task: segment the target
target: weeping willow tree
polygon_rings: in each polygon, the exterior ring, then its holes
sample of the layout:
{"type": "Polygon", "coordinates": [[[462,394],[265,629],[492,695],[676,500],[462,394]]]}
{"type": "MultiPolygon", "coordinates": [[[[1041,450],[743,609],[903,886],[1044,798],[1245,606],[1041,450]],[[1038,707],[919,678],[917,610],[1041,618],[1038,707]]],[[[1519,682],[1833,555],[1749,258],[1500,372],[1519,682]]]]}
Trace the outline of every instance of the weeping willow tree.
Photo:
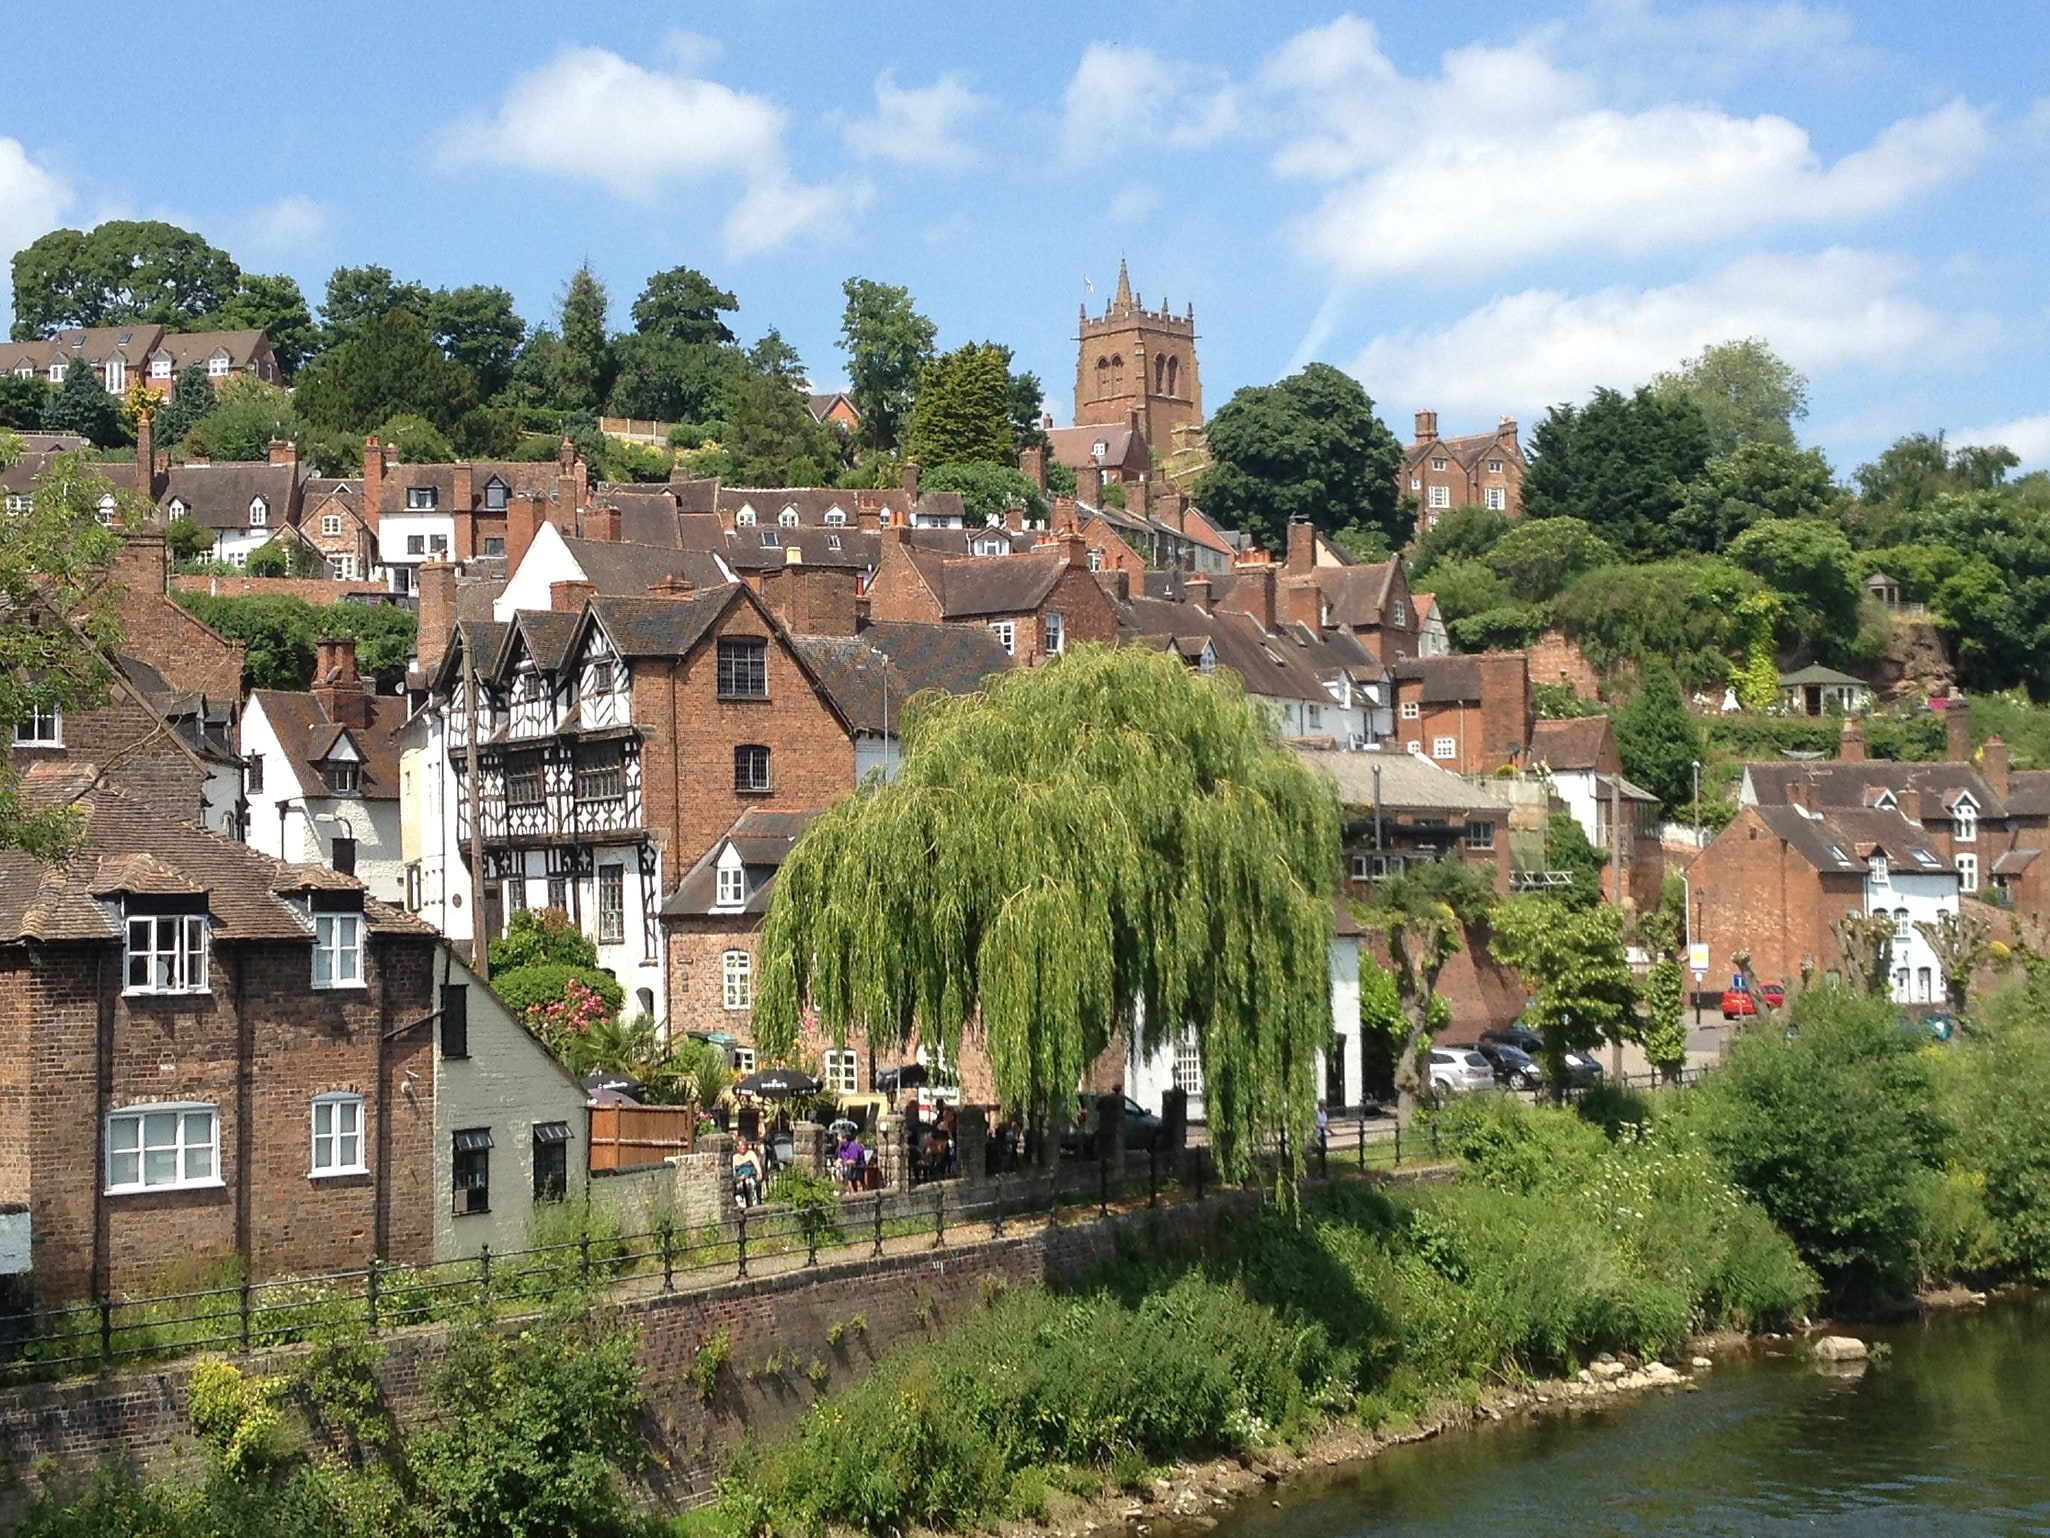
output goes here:
{"type": "Polygon", "coordinates": [[[1044,668],[1010,674],[980,696],[925,696],[906,713],[901,774],[841,802],[814,822],[783,865],[763,928],[754,1021],[758,1049],[787,1057],[806,1008],[829,1039],[866,1039],[872,1051],[901,1049],[914,1032],[954,1057],[971,1022],[978,1021],[1000,1097],[1041,1125],[1059,1125],[1088,1066],[1122,1031],[1148,1052],[1166,1049],[1192,1027],[1201,1059],[1212,1148],[1226,1173],[1243,1173],[1252,1149],[1280,1132],[1306,1147],[1315,1113],[1314,1055],[1332,1039],[1327,970],[1340,813],[1330,783],[1277,743],[1232,677],[1197,675],[1175,657],[1149,650],[1082,647],[1044,668]]]}

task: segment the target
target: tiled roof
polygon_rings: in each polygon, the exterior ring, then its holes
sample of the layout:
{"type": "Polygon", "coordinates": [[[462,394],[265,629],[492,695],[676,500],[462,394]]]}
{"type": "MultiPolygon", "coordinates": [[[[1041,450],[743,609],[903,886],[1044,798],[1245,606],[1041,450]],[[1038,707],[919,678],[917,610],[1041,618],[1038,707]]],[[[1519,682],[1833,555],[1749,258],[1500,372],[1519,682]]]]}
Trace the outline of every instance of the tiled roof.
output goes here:
{"type": "Polygon", "coordinates": [[[774,875],[810,822],[820,814],[816,811],[773,811],[749,808],[688,872],[661,910],[666,917],[739,913],[759,915],[767,910],[774,875]],[[747,899],[740,908],[716,908],[716,874],[719,858],[729,841],[740,856],[747,878],[747,899]]]}
{"type": "Polygon", "coordinates": [[[562,542],[598,595],[644,597],[651,587],[678,576],[695,588],[708,589],[730,586],[731,576],[712,552],[565,537],[562,542]]]}
{"type": "MultiPolygon", "coordinates": [[[[816,526],[739,528],[721,532],[717,548],[724,551],[728,563],[737,570],[774,570],[790,564],[790,552],[797,552],[802,564],[865,571],[873,569],[879,557],[880,535],[851,526],[841,527],[816,526]]],[[[914,530],[914,543],[920,535],[953,535],[962,549],[959,530],[914,530]]]]}
{"type": "Polygon", "coordinates": [[[741,601],[742,588],[727,585],[674,598],[594,598],[588,608],[622,657],[682,657],[694,649],[733,602],[741,601]]]}
{"type": "Polygon", "coordinates": [[[1463,655],[1397,659],[1391,670],[1398,681],[1420,683],[1419,698],[1423,704],[1476,703],[1482,699],[1481,667],[1476,657],[1463,655]]]}
{"type": "Polygon", "coordinates": [[[1382,622],[1398,563],[1391,561],[1340,567],[1315,567],[1313,574],[1330,612],[1330,623],[1347,628],[1377,626],[1382,622]]]}
{"type": "MultiPolygon", "coordinates": [[[[259,703],[302,785],[317,785],[321,777],[317,764],[329,754],[344,729],[330,719],[314,694],[308,693],[256,689],[251,694],[251,703],[259,703]]],[[[406,719],[406,702],[402,697],[370,695],[368,726],[347,729],[349,737],[362,757],[358,795],[365,800],[396,800],[399,794],[399,749],[396,735],[406,719]]]]}
{"type": "Polygon", "coordinates": [[[266,527],[274,531],[285,526],[298,488],[299,468],[292,465],[275,465],[265,462],[212,462],[201,464],[172,464],[159,503],[169,517],[174,502],[185,504],[187,516],[204,528],[249,528],[251,502],[260,495],[268,505],[266,527]]]}
{"type": "MultiPolygon", "coordinates": [[[[35,765],[22,780],[22,793],[36,805],[74,800],[85,820],[83,849],[63,866],[45,865],[16,850],[0,850],[0,940],[112,940],[121,936],[118,910],[103,901],[125,894],[205,893],[216,936],[225,939],[310,939],[311,927],[300,911],[280,894],[313,888],[361,892],[361,883],[332,871],[290,866],[109,788],[89,789],[98,771],[91,765],[35,765]]],[[[372,931],[430,935],[433,931],[409,915],[366,898],[365,913],[372,931]]]]}
{"type": "Polygon", "coordinates": [[[2007,810],[2015,816],[2050,817],[2050,770],[2015,771],[2010,775],[2009,792],[2005,799],[2007,810]]]}
{"type": "Polygon", "coordinates": [[[881,735],[886,722],[899,723],[907,700],[919,693],[935,689],[957,694],[974,692],[988,679],[1013,667],[1013,660],[990,629],[980,626],[876,621],[856,636],[799,636],[792,642],[844,719],[857,731],[881,735]]]}
{"type": "Polygon", "coordinates": [[[552,672],[560,668],[578,628],[580,614],[545,610],[518,612],[510,623],[511,629],[518,634],[528,654],[541,670],[552,672]]]}
{"type": "Polygon", "coordinates": [[[1118,604],[1121,636],[1167,649],[1183,650],[1178,643],[1197,636],[1208,642],[1216,663],[1237,673],[1251,694],[1272,698],[1300,700],[1321,705],[1333,705],[1301,636],[1288,634],[1266,635],[1253,617],[1233,611],[1135,596],[1118,604]]]}
{"type": "MultiPolygon", "coordinates": [[[[2012,803],[1997,796],[1975,766],[1953,761],[1911,762],[1872,760],[1847,762],[1755,762],[1746,767],[1744,791],[1759,806],[1788,804],[1797,786],[1806,792],[1805,798],[1826,809],[1870,807],[1880,789],[1893,792],[1905,814],[1914,815],[1923,810],[1921,797],[1930,797],[1929,810],[1953,807],[1959,790],[1970,793],[1982,818],[2005,817],[2012,803]]],[[[2010,795],[2025,775],[2011,776],[2010,795]]]]}
{"type": "Polygon", "coordinates": [[[1545,764],[1555,771],[1593,771],[1606,768],[1615,757],[1609,719],[1606,715],[1593,715],[1579,718],[1537,721],[1533,728],[1530,752],[1532,762],[1545,764]]]}
{"type": "Polygon", "coordinates": [[[957,557],[933,561],[924,551],[907,551],[936,588],[946,619],[1031,612],[1037,609],[1049,595],[1067,567],[1065,554],[1057,550],[994,558],[957,557]]]}
{"type": "Polygon", "coordinates": [[[1348,807],[1379,806],[1388,811],[1450,811],[1498,814],[1506,818],[1509,809],[1506,801],[1418,755],[1406,753],[1322,749],[1298,745],[1294,748],[1304,763],[1330,776],[1337,785],[1342,803],[1348,807]]]}
{"type": "Polygon", "coordinates": [[[1834,808],[1825,813],[1811,813],[1796,805],[1757,806],[1756,811],[1765,824],[1821,872],[1841,874],[1863,873],[1872,854],[1884,854],[1889,873],[1924,875],[1948,874],[1955,869],[1929,841],[1921,828],[1897,811],[1859,808],[1834,808]]]}

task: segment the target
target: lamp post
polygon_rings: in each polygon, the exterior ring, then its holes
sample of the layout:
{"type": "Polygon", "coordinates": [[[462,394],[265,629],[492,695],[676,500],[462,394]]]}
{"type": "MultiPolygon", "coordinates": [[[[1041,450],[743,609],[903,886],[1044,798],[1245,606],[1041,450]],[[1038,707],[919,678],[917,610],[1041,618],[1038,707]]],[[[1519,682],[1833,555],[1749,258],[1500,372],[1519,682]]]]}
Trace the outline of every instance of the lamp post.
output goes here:
{"type": "Polygon", "coordinates": [[[1693,822],[1697,846],[1699,849],[1701,828],[1700,811],[1700,760],[1691,760],[1693,795],[1693,822]]]}

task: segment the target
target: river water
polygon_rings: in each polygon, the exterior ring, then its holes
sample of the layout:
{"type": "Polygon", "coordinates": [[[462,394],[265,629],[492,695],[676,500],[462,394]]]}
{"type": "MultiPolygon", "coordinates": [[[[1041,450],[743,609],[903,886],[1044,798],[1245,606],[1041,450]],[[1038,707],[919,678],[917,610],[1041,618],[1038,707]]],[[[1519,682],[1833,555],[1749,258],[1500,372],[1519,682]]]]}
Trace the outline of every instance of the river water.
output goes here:
{"type": "Polygon", "coordinates": [[[1651,1394],[1617,1406],[1511,1419],[1391,1451],[1369,1462],[1285,1487],[1280,1508],[1248,1506],[1220,1525],[1211,1538],[1464,1538],[1470,1535],[1852,1535],[1863,1538],[1933,1535],[2050,1534],[2050,1298],[1980,1310],[1945,1312],[1914,1325],[1859,1332],[1892,1345],[1892,1355],[1856,1378],[1825,1376],[1789,1353],[1793,1343],[1765,1343],[1749,1356],[1720,1358],[1698,1393],[1651,1394]]]}

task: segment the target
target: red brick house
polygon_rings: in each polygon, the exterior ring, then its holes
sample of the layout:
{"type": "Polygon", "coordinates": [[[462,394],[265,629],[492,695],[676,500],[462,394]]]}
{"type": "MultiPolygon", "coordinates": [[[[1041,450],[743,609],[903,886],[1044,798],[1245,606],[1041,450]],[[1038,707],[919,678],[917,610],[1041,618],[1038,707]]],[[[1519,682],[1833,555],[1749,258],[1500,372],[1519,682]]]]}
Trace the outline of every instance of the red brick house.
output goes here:
{"type": "Polygon", "coordinates": [[[1009,656],[1030,666],[1081,642],[1115,643],[1118,621],[1104,587],[1090,569],[1088,549],[1080,535],[1066,535],[1022,555],[950,558],[914,547],[906,530],[896,529],[883,542],[881,559],[868,591],[869,613],[876,620],[985,625],[997,635],[1009,656]]]}
{"type": "Polygon", "coordinates": [[[24,785],[35,800],[79,797],[87,843],[66,866],[43,866],[16,851],[0,852],[0,1096],[16,1131],[0,1145],[0,1207],[19,1203],[28,1213],[35,1292],[48,1301],[192,1281],[192,1261],[239,1259],[254,1279],[364,1267],[375,1257],[424,1262],[433,1244],[433,933],[413,919],[366,898],[359,884],[327,870],[287,866],[165,815],[117,789],[92,789],[91,765],[32,770],[24,785]]]}
{"type": "Polygon", "coordinates": [[[1383,563],[1349,564],[1305,521],[1289,525],[1286,558],[1280,577],[1280,602],[1284,618],[1314,627],[1344,629],[1371,647],[1381,662],[1392,668],[1399,659],[1419,657],[1421,619],[1413,599],[1405,566],[1399,556],[1383,563]]]}
{"type": "Polygon", "coordinates": [[[1616,905],[1644,910],[1656,906],[1660,898],[1665,867],[1660,831],[1662,810],[1659,798],[1626,778],[1608,715],[1602,714],[1577,718],[1534,722],[1530,742],[1528,766],[1549,776],[1553,792],[1595,848],[1609,855],[1610,865],[1604,876],[1604,895],[1616,905]]]}
{"type": "Polygon", "coordinates": [[[1464,773],[1490,773],[1522,759],[1537,724],[1525,653],[1501,652],[1402,659],[1390,663],[1396,704],[1395,741],[1403,750],[1425,756],[1441,767],[1464,773]]]}
{"type": "Polygon", "coordinates": [[[1419,533],[1432,528],[1447,509],[1464,506],[1483,506],[1514,520],[1522,514],[1521,485],[1527,462],[1520,446],[1517,421],[1504,417],[1494,432],[1447,438],[1439,434],[1437,412],[1422,409],[1416,413],[1414,438],[1405,451],[1404,490],[1417,501],[1419,533]]]}

